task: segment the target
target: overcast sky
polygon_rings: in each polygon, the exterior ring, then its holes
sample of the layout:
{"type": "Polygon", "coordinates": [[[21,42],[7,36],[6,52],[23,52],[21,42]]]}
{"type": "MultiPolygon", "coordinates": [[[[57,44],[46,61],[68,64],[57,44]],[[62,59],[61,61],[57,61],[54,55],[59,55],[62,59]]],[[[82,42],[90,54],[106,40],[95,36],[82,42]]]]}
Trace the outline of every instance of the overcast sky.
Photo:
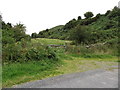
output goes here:
{"type": "Polygon", "coordinates": [[[118,6],[118,4],[119,0],[0,0],[0,11],[2,14],[3,19],[6,23],[9,22],[13,24],[14,25],[17,23],[21,22],[22,23],[27,27],[27,34],[32,34],[30,33],[36,32],[38,33],[39,31],[44,30],[48,28],[48,29],[58,25],[63,25],[69,21],[70,20],[74,18],[78,19],[77,18],[78,16],[82,16],[82,18],[84,18],[83,14],[88,11],[92,11],[95,15],[99,13],[104,14],[107,10],[111,10],[114,6],[118,6]]]}

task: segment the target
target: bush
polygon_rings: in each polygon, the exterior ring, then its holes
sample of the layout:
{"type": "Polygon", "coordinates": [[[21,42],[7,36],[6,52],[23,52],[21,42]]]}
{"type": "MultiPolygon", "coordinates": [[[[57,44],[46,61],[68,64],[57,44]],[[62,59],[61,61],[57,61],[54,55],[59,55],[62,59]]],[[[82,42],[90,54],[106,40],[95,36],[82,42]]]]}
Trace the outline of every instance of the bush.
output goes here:
{"type": "Polygon", "coordinates": [[[89,32],[87,27],[79,26],[77,26],[71,35],[70,39],[75,41],[77,44],[84,43],[84,44],[88,42],[89,40],[89,38],[91,34],[89,32]]]}
{"type": "Polygon", "coordinates": [[[87,12],[83,15],[87,18],[90,18],[94,16],[92,12],[87,12]]]}
{"type": "Polygon", "coordinates": [[[81,20],[82,19],[81,16],[78,16],[78,20],[81,20]]]}
{"type": "Polygon", "coordinates": [[[105,16],[108,16],[111,12],[109,9],[105,14],[105,16]]]}
{"type": "Polygon", "coordinates": [[[96,15],[96,17],[85,19],[80,21],[80,25],[88,25],[96,21],[100,18],[100,14],[96,15]]]}
{"type": "Polygon", "coordinates": [[[40,46],[36,48],[33,48],[27,51],[26,55],[26,59],[27,61],[32,60],[37,60],[37,61],[46,59],[50,59],[57,60],[56,53],[55,55],[54,51],[51,51],[53,50],[47,47],[45,48],[41,46],[40,46]]]}
{"type": "Polygon", "coordinates": [[[85,47],[84,45],[81,45],[79,46],[80,50],[80,54],[83,55],[88,54],[92,54],[94,51],[85,47]]]}
{"type": "Polygon", "coordinates": [[[32,33],[31,36],[31,38],[37,38],[38,37],[37,33],[32,33]]]}
{"type": "Polygon", "coordinates": [[[109,19],[111,19],[115,17],[120,16],[120,8],[119,8],[115,6],[113,10],[112,10],[108,16],[109,19]]]}
{"type": "Polygon", "coordinates": [[[115,24],[111,21],[109,21],[109,23],[108,21],[104,27],[104,30],[111,29],[113,27],[114,27],[115,24]]]}
{"type": "Polygon", "coordinates": [[[21,56],[21,51],[20,53],[21,47],[18,45],[13,44],[9,44],[5,47],[4,47],[2,51],[3,63],[6,62],[14,62],[18,61],[18,60],[21,56]]]}
{"type": "Polygon", "coordinates": [[[77,24],[76,19],[73,19],[71,20],[67,23],[65,25],[63,29],[69,29],[74,28],[77,24]]]}
{"type": "Polygon", "coordinates": [[[35,47],[33,48],[21,48],[23,47],[19,45],[21,44],[17,45],[11,44],[7,46],[3,49],[3,63],[8,62],[6,63],[13,62],[20,62],[31,61],[35,61],[33,60],[37,61],[49,59],[50,60],[58,60],[58,59],[55,53],[52,49],[43,47],[44,46],[40,46],[36,48],[35,47]]]}

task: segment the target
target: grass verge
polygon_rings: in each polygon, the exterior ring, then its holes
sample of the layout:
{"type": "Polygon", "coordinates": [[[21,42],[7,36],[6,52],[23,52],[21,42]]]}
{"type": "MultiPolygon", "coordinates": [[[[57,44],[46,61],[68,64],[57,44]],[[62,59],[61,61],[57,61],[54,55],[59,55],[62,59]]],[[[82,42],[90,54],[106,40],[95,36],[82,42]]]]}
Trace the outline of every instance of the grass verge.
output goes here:
{"type": "Polygon", "coordinates": [[[58,55],[61,60],[56,62],[52,60],[35,61],[33,61],[25,63],[15,63],[3,66],[3,87],[10,87],[14,85],[19,84],[26,82],[37,80],[39,80],[45,78],[56,76],[58,75],[71,73],[78,72],[82,72],[99,68],[106,69],[110,67],[108,66],[114,66],[118,65],[118,61],[117,57],[112,57],[111,55],[111,58],[106,57],[104,58],[94,57],[96,58],[86,58],[79,56],[81,55],[73,54],[69,54],[59,53],[58,55]]]}
{"type": "Polygon", "coordinates": [[[112,58],[101,58],[103,59],[99,58],[86,58],[76,57],[72,57],[72,59],[68,59],[64,60],[63,59],[64,63],[60,68],[59,66],[57,71],[59,72],[59,71],[63,74],[65,74],[77,72],[82,72],[95,69],[101,68],[102,69],[107,69],[111,67],[109,66],[117,66],[118,64],[118,62],[116,61],[118,61],[116,57],[112,58]]]}
{"type": "MultiPolygon", "coordinates": [[[[55,67],[59,65],[58,62],[57,62],[50,60],[45,60],[41,61],[33,61],[25,63],[15,63],[7,65],[4,65],[3,68],[3,76],[2,74],[3,78],[2,84],[3,86],[2,85],[3,89],[5,87],[12,87],[10,86],[14,85],[30,81],[35,80],[37,80],[48,77],[51,77],[59,74],[60,72],[55,71],[56,68],[55,67]]],[[[60,61],[59,62],[60,64],[60,61]]]]}

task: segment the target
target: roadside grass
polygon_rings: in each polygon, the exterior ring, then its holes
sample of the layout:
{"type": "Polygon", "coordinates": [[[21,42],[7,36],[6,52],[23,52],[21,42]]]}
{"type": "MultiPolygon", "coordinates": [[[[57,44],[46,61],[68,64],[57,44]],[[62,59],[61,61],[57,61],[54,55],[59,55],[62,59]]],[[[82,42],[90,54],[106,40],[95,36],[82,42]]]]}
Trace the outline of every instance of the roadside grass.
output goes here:
{"type": "Polygon", "coordinates": [[[100,68],[103,69],[108,69],[112,66],[118,66],[118,58],[117,57],[107,58],[98,58],[100,57],[96,58],[85,58],[78,56],[73,55],[73,56],[70,55],[72,59],[63,59],[64,64],[62,66],[58,67],[57,71],[63,73],[61,74],[65,74],[77,72],[82,72],[86,71],[100,68]]]}
{"type": "Polygon", "coordinates": [[[63,53],[65,51],[62,49],[58,51],[56,51],[59,61],[49,60],[36,61],[32,61],[25,63],[14,63],[6,65],[3,66],[3,83],[2,81],[3,88],[6,87],[10,87],[14,85],[19,84],[26,82],[37,80],[39,80],[45,78],[56,76],[58,75],[71,73],[78,72],[82,72],[99,68],[105,69],[109,67],[110,66],[116,65],[118,64],[117,60],[118,61],[117,57],[113,56],[109,57],[105,56],[103,58],[99,57],[95,57],[87,58],[84,57],[79,54],[63,53]]]}
{"type": "Polygon", "coordinates": [[[51,77],[59,75],[72,73],[77,72],[82,72],[86,71],[100,68],[104,69],[108,69],[110,65],[111,66],[115,66],[118,65],[118,61],[117,57],[107,58],[84,58],[78,55],[72,54],[74,55],[61,53],[58,54],[60,61],[56,62],[51,60],[35,61],[31,61],[26,63],[16,63],[10,64],[3,66],[3,76],[2,87],[9,87],[13,86],[17,84],[25,83],[26,82],[30,82],[35,80],[39,80],[45,78],[51,77]]]}
{"type": "Polygon", "coordinates": [[[2,79],[3,77],[2,85],[3,89],[5,87],[10,87],[14,85],[30,81],[34,80],[43,79],[41,78],[51,77],[59,74],[60,72],[55,71],[55,67],[59,65],[61,63],[59,60],[59,63],[51,60],[45,60],[41,61],[32,61],[25,63],[16,63],[5,65],[3,66],[3,70],[2,77],[3,75],[2,79]]]}

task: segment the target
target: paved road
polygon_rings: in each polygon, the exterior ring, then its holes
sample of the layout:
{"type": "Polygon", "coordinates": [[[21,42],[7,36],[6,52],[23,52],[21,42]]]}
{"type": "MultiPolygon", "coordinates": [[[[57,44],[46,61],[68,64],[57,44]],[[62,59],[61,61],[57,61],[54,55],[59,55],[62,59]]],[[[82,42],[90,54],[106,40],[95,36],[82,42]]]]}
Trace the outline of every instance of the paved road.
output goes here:
{"type": "Polygon", "coordinates": [[[24,84],[14,86],[14,88],[118,88],[118,69],[115,69],[111,71],[107,71],[100,69],[96,69],[98,70],[93,70],[80,73],[69,74],[57,76],[52,78],[48,78],[43,80],[38,80],[33,82],[29,82],[24,84]]]}

